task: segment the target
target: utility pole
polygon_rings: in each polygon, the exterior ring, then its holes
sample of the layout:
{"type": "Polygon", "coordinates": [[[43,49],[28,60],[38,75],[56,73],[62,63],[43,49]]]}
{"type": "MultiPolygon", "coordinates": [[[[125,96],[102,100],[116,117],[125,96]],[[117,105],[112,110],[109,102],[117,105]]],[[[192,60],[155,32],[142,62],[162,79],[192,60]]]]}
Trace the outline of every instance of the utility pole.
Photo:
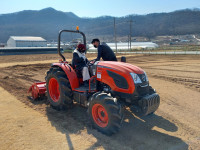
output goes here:
{"type": "Polygon", "coordinates": [[[132,22],[134,21],[130,20],[130,51],[131,49],[132,36],[131,38],[132,35],[132,22]]]}
{"type": "Polygon", "coordinates": [[[130,38],[128,34],[128,41],[127,39],[128,43],[128,51],[129,49],[129,42],[130,38]]]}
{"type": "Polygon", "coordinates": [[[130,23],[130,28],[129,41],[127,42],[130,42],[130,49],[131,51],[131,46],[132,36],[131,38],[132,34],[132,25],[133,21],[131,17],[129,21],[126,21],[130,23]]]}
{"type": "Polygon", "coordinates": [[[114,34],[115,42],[116,52],[117,54],[117,46],[116,33],[116,25],[115,16],[114,19],[114,34]]]}
{"type": "MultiPolygon", "coordinates": [[[[71,31],[70,35],[71,33],[71,42],[73,40],[73,36],[71,31]]],[[[71,26],[71,30],[73,30],[73,28],[71,26]]]]}

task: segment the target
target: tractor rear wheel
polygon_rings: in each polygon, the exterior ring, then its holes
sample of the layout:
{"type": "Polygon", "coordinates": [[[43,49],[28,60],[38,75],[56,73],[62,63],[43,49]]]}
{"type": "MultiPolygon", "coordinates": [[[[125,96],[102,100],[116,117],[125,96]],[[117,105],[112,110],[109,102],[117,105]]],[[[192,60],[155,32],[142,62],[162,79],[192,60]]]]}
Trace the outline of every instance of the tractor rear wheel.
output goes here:
{"type": "Polygon", "coordinates": [[[94,127],[99,131],[107,135],[112,135],[112,134],[117,132],[120,128],[123,120],[123,114],[122,110],[121,105],[114,101],[114,98],[105,93],[101,93],[100,92],[93,94],[91,98],[90,99],[88,111],[90,119],[91,120],[94,127]]]}
{"type": "Polygon", "coordinates": [[[51,106],[56,109],[58,110],[62,110],[69,106],[73,104],[73,97],[71,87],[68,79],[66,75],[62,69],[61,68],[57,68],[53,67],[47,72],[47,76],[45,78],[46,80],[47,96],[51,106]]]}

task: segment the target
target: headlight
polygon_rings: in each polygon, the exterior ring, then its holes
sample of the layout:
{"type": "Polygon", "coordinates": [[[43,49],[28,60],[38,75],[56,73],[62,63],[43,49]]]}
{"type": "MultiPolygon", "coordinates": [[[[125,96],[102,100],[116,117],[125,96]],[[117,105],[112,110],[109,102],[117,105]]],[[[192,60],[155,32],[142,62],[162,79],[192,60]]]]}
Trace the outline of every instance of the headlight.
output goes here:
{"type": "Polygon", "coordinates": [[[134,73],[130,73],[130,74],[132,77],[135,84],[142,83],[142,82],[138,75],[134,73]]]}
{"type": "Polygon", "coordinates": [[[148,82],[149,81],[147,75],[145,71],[144,73],[146,77],[146,81],[148,82]]]}

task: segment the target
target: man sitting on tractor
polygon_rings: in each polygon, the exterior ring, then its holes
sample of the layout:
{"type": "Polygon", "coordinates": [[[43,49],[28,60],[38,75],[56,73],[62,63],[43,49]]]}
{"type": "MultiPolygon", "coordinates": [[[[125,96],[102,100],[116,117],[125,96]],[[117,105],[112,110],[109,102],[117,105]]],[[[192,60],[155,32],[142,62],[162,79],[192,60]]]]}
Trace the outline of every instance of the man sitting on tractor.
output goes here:
{"type": "Polygon", "coordinates": [[[85,87],[89,86],[88,83],[88,81],[90,78],[89,72],[87,64],[88,60],[85,55],[85,52],[86,48],[84,44],[78,44],[77,48],[74,50],[73,54],[73,58],[72,62],[74,67],[75,65],[75,68],[77,71],[82,73],[83,81],[83,83],[85,87]]]}
{"type": "Polygon", "coordinates": [[[105,62],[106,61],[117,61],[117,59],[114,53],[110,47],[106,44],[100,44],[100,40],[98,39],[93,39],[91,43],[92,43],[95,48],[97,48],[98,52],[98,57],[97,55],[96,61],[99,61],[102,56],[102,58],[105,62]]]}

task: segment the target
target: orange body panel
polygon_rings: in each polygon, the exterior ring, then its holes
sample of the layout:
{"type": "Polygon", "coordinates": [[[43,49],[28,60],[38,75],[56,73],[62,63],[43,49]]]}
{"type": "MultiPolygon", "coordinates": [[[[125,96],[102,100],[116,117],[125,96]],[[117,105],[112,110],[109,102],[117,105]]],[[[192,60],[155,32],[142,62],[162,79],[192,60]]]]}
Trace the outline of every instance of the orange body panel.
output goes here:
{"type": "Polygon", "coordinates": [[[110,86],[110,87],[113,91],[125,93],[132,94],[134,92],[135,88],[134,82],[130,74],[132,72],[136,73],[137,74],[143,74],[144,72],[143,70],[138,67],[127,63],[119,62],[103,61],[105,62],[99,62],[97,66],[97,73],[96,71],[97,80],[106,84],[110,86]],[[121,76],[123,76],[127,81],[129,86],[128,89],[124,89],[117,87],[113,79],[113,78],[108,75],[107,70],[111,71],[120,75],[121,76]]]}
{"type": "Polygon", "coordinates": [[[59,66],[61,69],[62,67],[62,69],[66,74],[69,80],[72,90],[74,90],[74,89],[79,87],[79,79],[77,77],[76,73],[72,67],[68,64],[64,62],[60,62],[62,63],[53,63],[52,66],[59,66]]]}
{"type": "MultiPolygon", "coordinates": [[[[135,88],[134,82],[130,74],[132,72],[133,72],[137,74],[143,74],[144,72],[143,70],[136,66],[126,63],[120,62],[102,61],[103,62],[99,62],[97,66],[96,77],[97,81],[103,82],[104,83],[110,86],[110,87],[113,91],[131,94],[134,92],[135,88]],[[124,77],[127,81],[128,85],[128,89],[124,89],[117,87],[113,79],[113,78],[108,75],[107,70],[111,71],[119,75],[124,77]]],[[[66,74],[69,80],[71,87],[73,91],[77,88],[79,87],[79,80],[77,77],[76,73],[72,67],[66,63],[62,62],[58,63],[54,63],[51,65],[56,66],[58,66],[63,69],[63,70],[66,74]]]]}

